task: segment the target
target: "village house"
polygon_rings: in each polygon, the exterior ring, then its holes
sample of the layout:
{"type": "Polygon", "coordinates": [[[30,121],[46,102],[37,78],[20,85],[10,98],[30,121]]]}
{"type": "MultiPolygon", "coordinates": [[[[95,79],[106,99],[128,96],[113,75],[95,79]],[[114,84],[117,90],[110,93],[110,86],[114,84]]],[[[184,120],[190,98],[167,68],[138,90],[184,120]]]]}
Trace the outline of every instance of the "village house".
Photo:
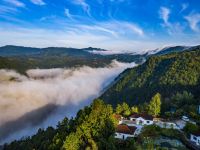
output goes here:
{"type": "Polygon", "coordinates": [[[193,133],[190,135],[190,140],[196,144],[196,145],[200,145],[200,130],[199,132],[193,133]]]}
{"type": "Polygon", "coordinates": [[[126,140],[128,138],[132,138],[136,136],[136,133],[135,135],[137,128],[137,127],[125,125],[126,124],[121,124],[117,126],[115,134],[115,138],[122,139],[122,140],[126,140]]]}
{"type": "Polygon", "coordinates": [[[186,116],[182,116],[182,120],[187,122],[190,121],[188,117],[186,116]]]}
{"type": "Polygon", "coordinates": [[[135,124],[140,125],[152,125],[153,123],[153,116],[146,114],[139,114],[136,113],[132,114],[129,118],[130,120],[135,122],[135,124]]]}
{"type": "Polygon", "coordinates": [[[186,125],[186,122],[180,119],[178,120],[176,120],[174,121],[178,127],[178,128],[182,130],[182,128],[183,130],[186,125]]]}
{"type": "Polygon", "coordinates": [[[176,124],[176,123],[163,120],[161,121],[159,121],[155,122],[156,125],[162,128],[173,129],[180,129],[176,124]]]}

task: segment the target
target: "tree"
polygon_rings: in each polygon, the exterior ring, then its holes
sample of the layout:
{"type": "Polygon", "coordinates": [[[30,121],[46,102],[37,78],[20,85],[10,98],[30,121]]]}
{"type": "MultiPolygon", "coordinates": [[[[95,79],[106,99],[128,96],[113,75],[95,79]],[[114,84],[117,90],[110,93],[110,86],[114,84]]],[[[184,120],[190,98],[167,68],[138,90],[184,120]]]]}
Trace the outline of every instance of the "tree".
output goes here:
{"type": "Polygon", "coordinates": [[[116,112],[117,114],[121,114],[123,111],[123,109],[121,105],[119,103],[116,108],[116,112]]]}
{"type": "Polygon", "coordinates": [[[138,113],[138,107],[136,106],[132,106],[131,109],[131,113],[138,113]]]}
{"type": "Polygon", "coordinates": [[[131,113],[131,111],[129,105],[127,103],[123,102],[122,104],[123,112],[124,117],[125,116],[129,116],[131,113]]]}
{"type": "Polygon", "coordinates": [[[131,110],[128,104],[124,102],[120,105],[119,103],[116,108],[116,113],[119,114],[126,116],[129,116],[131,114],[131,110]]]}
{"type": "Polygon", "coordinates": [[[160,114],[161,108],[161,95],[158,93],[154,95],[151,100],[149,104],[149,108],[148,113],[154,116],[158,116],[160,114]]]}
{"type": "Polygon", "coordinates": [[[189,134],[197,132],[199,129],[200,128],[196,125],[192,123],[187,122],[185,128],[184,126],[184,130],[189,136],[189,134]]]}
{"type": "MultiPolygon", "coordinates": [[[[79,122],[76,126],[76,130],[67,136],[65,141],[64,142],[63,149],[75,149],[98,149],[96,148],[103,149],[108,149],[106,148],[110,141],[113,141],[109,138],[115,138],[112,136],[115,132],[115,129],[113,115],[113,109],[111,105],[109,105],[105,104],[102,100],[96,99],[98,100],[94,100],[90,107],[90,113],[86,115],[88,116],[82,117],[86,119],[82,122],[79,122]]],[[[79,115],[80,118],[83,115],[79,115]]],[[[76,120],[80,120],[77,117],[76,120]]],[[[86,111],[81,111],[84,112],[86,111]]]]}

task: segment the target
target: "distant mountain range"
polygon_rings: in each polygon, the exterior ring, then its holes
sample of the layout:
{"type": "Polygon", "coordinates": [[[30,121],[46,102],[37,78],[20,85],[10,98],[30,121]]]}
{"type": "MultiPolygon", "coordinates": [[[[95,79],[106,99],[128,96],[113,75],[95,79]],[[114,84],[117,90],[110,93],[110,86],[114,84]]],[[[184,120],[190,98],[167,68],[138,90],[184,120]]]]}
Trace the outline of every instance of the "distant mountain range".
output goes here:
{"type": "Polygon", "coordinates": [[[191,47],[181,46],[167,47],[162,49],[158,49],[139,54],[134,52],[133,53],[129,52],[123,54],[111,53],[107,50],[102,49],[98,48],[93,48],[91,47],[79,49],[75,48],[53,47],[43,48],[38,48],[18,46],[7,45],[7,46],[0,47],[0,69],[6,68],[9,69],[14,69],[22,73],[24,73],[27,69],[42,68],[47,68],[70,67],[74,67],[81,66],[85,65],[93,67],[102,67],[111,63],[112,60],[115,59],[122,62],[135,62],[139,64],[143,63],[145,59],[153,55],[161,55],[168,54],[173,52],[177,52],[191,50],[200,47],[200,46],[191,47]]]}
{"type": "MultiPolygon", "coordinates": [[[[31,57],[36,56],[34,57],[51,56],[55,56],[53,55],[60,56],[89,56],[87,57],[94,55],[101,55],[101,51],[103,54],[104,55],[120,55],[121,53],[118,54],[117,52],[113,54],[111,53],[105,53],[109,51],[109,50],[102,49],[98,48],[89,47],[80,49],[76,48],[54,47],[41,48],[27,47],[20,46],[6,45],[8,46],[4,46],[0,47],[0,56],[5,57],[23,56],[27,56],[31,57]]],[[[200,47],[200,45],[196,46],[178,46],[166,47],[153,50],[150,50],[145,53],[141,52],[142,53],[130,52],[124,52],[124,54],[129,55],[161,55],[170,53],[174,52],[178,52],[190,50],[200,47]]]]}
{"type": "Polygon", "coordinates": [[[80,49],[72,48],[56,47],[38,48],[29,47],[17,46],[8,45],[6,46],[0,47],[0,56],[4,57],[19,56],[29,56],[33,57],[52,56],[85,56],[89,56],[93,55],[89,52],[93,50],[99,51],[98,50],[104,51],[102,49],[94,48],[91,47],[87,48],[80,49]]]}
{"type": "Polygon", "coordinates": [[[9,69],[14,69],[22,73],[24,73],[27,69],[42,68],[53,68],[74,67],[81,66],[85,65],[93,67],[102,67],[111,63],[112,60],[115,59],[122,62],[133,62],[140,63],[144,60],[145,56],[145,55],[136,54],[138,55],[125,54],[120,54],[106,55],[96,54],[91,51],[107,51],[102,49],[89,47],[89,48],[78,49],[74,48],[60,48],[58,47],[40,48],[23,47],[19,46],[3,46],[5,47],[0,47],[0,69],[6,68],[9,69]]]}
{"type": "Polygon", "coordinates": [[[196,45],[198,46],[175,46],[160,48],[154,50],[150,50],[147,52],[145,53],[148,55],[162,55],[171,53],[176,52],[188,51],[193,50],[200,47],[200,45],[196,45]]]}

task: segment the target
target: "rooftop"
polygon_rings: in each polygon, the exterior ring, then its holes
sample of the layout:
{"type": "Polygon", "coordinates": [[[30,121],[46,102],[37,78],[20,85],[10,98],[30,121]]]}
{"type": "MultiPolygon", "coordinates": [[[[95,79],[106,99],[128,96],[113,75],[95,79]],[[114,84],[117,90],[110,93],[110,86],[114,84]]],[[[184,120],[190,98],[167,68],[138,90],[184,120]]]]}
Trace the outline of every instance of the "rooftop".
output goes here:
{"type": "Polygon", "coordinates": [[[116,129],[116,132],[120,133],[129,134],[134,134],[136,129],[137,129],[137,128],[133,126],[130,126],[123,124],[119,125],[118,125],[116,129]]]}
{"type": "Polygon", "coordinates": [[[198,132],[191,133],[194,135],[200,137],[200,131],[196,131],[198,132]]]}
{"type": "Polygon", "coordinates": [[[130,116],[130,117],[134,118],[138,118],[141,117],[145,119],[146,120],[153,120],[153,116],[143,113],[141,114],[135,113],[130,116]]]}

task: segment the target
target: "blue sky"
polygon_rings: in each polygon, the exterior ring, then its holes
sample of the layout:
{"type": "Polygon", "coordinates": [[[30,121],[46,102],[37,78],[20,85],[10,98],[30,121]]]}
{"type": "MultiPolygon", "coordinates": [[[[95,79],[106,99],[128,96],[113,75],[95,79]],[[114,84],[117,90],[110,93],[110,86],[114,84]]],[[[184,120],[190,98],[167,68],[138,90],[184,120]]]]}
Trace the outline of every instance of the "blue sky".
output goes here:
{"type": "Polygon", "coordinates": [[[180,45],[193,45],[200,44],[200,2],[197,0],[0,0],[0,45],[16,45],[40,47],[56,46],[63,47],[75,47],[79,48],[93,46],[112,50],[131,51],[138,51],[149,50],[165,46],[180,45]]]}

